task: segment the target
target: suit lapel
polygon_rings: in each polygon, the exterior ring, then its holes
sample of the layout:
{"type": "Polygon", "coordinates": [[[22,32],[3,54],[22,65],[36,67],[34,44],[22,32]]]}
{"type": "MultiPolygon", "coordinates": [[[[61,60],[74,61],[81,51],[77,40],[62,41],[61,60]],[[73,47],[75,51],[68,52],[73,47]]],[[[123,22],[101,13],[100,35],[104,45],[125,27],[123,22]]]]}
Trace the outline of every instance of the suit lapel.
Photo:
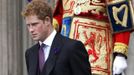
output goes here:
{"type": "Polygon", "coordinates": [[[50,50],[50,54],[46,62],[44,67],[44,71],[43,74],[48,75],[49,75],[55,65],[56,61],[57,58],[60,52],[62,45],[62,39],[60,34],[56,34],[55,38],[54,39],[50,50]]]}
{"type": "Polygon", "coordinates": [[[31,67],[31,72],[33,73],[29,75],[37,75],[38,71],[38,54],[39,44],[35,44],[37,45],[33,46],[32,51],[31,55],[32,53],[31,57],[30,61],[31,59],[31,65],[30,63],[31,67]]]}

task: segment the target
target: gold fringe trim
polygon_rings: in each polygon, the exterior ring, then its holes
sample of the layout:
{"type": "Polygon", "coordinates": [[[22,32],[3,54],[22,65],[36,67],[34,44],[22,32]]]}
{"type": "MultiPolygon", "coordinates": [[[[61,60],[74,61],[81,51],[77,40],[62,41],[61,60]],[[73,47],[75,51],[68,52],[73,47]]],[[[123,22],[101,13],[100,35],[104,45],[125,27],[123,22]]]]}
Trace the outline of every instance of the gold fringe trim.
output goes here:
{"type": "Polygon", "coordinates": [[[115,43],[114,50],[114,52],[121,53],[127,56],[128,52],[128,46],[126,44],[122,43],[115,43]]]}

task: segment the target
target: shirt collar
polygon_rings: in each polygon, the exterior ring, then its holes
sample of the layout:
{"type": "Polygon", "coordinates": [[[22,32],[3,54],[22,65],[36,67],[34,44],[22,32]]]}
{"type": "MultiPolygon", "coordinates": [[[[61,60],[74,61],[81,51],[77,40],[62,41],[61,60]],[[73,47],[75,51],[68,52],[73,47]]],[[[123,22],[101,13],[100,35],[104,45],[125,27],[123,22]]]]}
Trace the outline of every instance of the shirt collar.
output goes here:
{"type": "Polygon", "coordinates": [[[51,46],[53,41],[56,34],[57,33],[55,29],[53,31],[43,42],[39,41],[40,46],[42,43],[43,43],[48,46],[51,46]]]}

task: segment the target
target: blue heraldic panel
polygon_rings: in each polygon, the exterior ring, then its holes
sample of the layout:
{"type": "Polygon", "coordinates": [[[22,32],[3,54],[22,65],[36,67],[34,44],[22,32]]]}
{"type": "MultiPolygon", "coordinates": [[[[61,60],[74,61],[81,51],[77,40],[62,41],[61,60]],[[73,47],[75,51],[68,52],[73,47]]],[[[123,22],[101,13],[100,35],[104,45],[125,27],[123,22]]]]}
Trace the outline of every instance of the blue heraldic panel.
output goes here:
{"type": "Polygon", "coordinates": [[[70,17],[65,17],[62,21],[62,27],[61,34],[64,36],[69,37],[70,30],[71,26],[72,18],[70,17]]]}
{"type": "Polygon", "coordinates": [[[111,4],[108,5],[108,12],[111,24],[111,26],[114,34],[115,33],[125,31],[131,30],[133,25],[132,24],[132,16],[131,11],[129,6],[129,2],[128,1],[124,1],[122,2],[111,4]]]}

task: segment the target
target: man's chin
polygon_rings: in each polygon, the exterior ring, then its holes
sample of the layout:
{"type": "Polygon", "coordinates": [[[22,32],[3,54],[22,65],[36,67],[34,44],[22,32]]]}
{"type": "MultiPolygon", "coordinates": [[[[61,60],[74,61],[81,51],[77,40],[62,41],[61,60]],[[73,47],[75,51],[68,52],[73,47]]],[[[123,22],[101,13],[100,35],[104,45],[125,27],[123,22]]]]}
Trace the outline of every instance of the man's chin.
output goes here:
{"type": "Polygon", "coordinates": [[[37,38],[33,38],[34,41],[39,41],[39,39],[37,38]]]}

